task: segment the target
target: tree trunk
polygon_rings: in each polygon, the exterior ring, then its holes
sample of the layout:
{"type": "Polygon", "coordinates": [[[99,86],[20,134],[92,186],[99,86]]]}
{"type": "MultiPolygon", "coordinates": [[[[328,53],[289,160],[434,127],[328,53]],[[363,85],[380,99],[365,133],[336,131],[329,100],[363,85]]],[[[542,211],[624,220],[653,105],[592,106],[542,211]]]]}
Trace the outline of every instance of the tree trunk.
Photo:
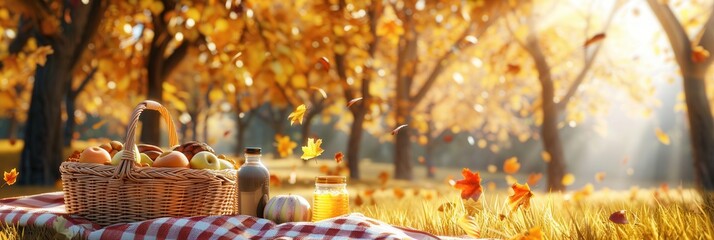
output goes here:
{"type": "Polygon", "coordinates": [[[8,125],[8,137],[13,145],[17,138],[18,125],[19,125],[16,114],[17,114],[17,111],[13,110],[12,114],[10,117],[8,125]]]}
{"type": "Polygon", "coordinates": [[[559,111],[556,103],[553,101],[555,92],[550,68],[540,47],[537,39],[533,38],[528,41],[528,50],[533,58],[538,74],[539,81],[541,86],[543,121],[541,128],[541,134],[543,138],[543,143],[544,149],[551,155],[551,160],[547,166],[547,175],[548,190],[553,192],[560,191],[564,191],[565,187],[562,183],[562,179],[565,173],[565,167],[562,143],[559,135],[558,122],[559,111]]]}
{"type": "Polygon", "coordinates": [[[706,84],[704,74],[689,74],[684,76],[683,82],[687,112],[690,129],[690,138],[694,163],[695,175],[698,182],[707,190],[714,190],[714,126],[709,103],[706,93],[706,84]]]}
{"type": "Polygon", "coordinates": [[[429,145],[428,143],[425,147],[424,166],[425,164],[427,178],[432,179],[436,178],[435,177],[434,171],[431,169],[434,167],[432,159],[434,150],[433,142],[432,144],[431,141],[429,145]]]}
{"type": "Polygon", "coordinates": [[[317,115],[315,112],[308,110],[309,111],[305,114],[303,123],[301,127],[302,138],[302,142],[303,146],[307,145],[307,141],[310,136],[311,128],[311,123],[316,115],[317,115]]]}
{"type": "Polygon", "coordinates": [[[65,123],[64,138],[64,147],[70,147],[73,140],[73,135],[75,130],[76,122],[74,115],[76,108],[75,103],[76,99],[70,92],[65,99],[65,107],[67,118],[65,123]]]}
{"type": "Polygon", "coordinates": [[[360,179],[359,162],[359,154],[363,132],[363,126],[366,109],[362,106],[366,106],[363,99],[363,103],[360,103],[359,109],[351,111],[354,119],[352,123],[349,137],[348,141],[347,152],[347,162],[350,173],[350,180],[356,180],[360,179]]]}
{"type": "Polygon", "coordinates": [[[68,49],[62,45],[40,37],[37,42],[43,45],[51,44],[55,53],[49,56],[44,67],[37,66],[31,101],[26,126],[23,149],[19,166],[19,177],[18,184],[25,185],[53,185],[59,177],[59,166],[62,161],[62,148],[63,144],[61,110],[61,104],[65,95],[68,79],[71,74],[70,67],[68,49]]]}
{"type": "Polygon", "coordinates": [[[243,153],[243,149],[245,148],[244,144],[245,140],[245,137],[246,125],[238,123],[238,133],[236,133],[236,143],[237,141],[236,147],[235,154],[240,155],[243,153]]]}
{"type": "MultiPolygon", "coordinates": [[[[147,79],[148,83],[147,90],[147,99],[156,101],[163,104],[163,89],[162,85],[164,80],[161,75],[161,70],[163,67],[163,52],[164,48],[156,46],[159,37],[155,36],[152,42],[151,48],[148,59],[147,66],[147,79]]],[[[155,111],[146,111],[141,114],[142,129],[141,134],[141,142],[154,145],[160,146],[160,142],[161,138],[160,133],[160,114],[155,111]]],[[[194,137],[197,136],[196,132],[193,132],[194,137]]],[[[195,125],[196,119],[192,119],[195,125]]]]}

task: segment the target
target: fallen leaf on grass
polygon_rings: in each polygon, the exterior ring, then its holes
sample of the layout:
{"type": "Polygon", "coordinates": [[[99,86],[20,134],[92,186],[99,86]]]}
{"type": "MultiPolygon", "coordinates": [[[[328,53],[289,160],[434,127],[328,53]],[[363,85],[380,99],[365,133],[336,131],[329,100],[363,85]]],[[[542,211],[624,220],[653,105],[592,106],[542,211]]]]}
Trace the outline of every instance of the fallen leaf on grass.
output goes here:
{"type": "Polygon", "coordinates": [[[530,229],[511,238],[511,240],[539,240],[543,239],[543,235],[542,230],[538,227],[534,227],[530,229]]]}
{"type": "Polygon", "coordinates": [[[359,194],[358,194],[355,199],[355,205],[357,206],[361,206],[363,204],[363,200],[359,194]]]}
{"type": "Polygon", "coordinates": [[[626,212],[625,210],[621,210],[616,212],[615,212],[610,215],[609,220],[614,223],[621,224],[628,224],[629,222],[626,217],[626,212]]]}
{"type": "Polygon", "coordinates": [[[503,167],[504,172],[508,174],[513,174],[517,172],[520,168],[520,163],[518,163],[518,161],[517,157],[512,157],[506,160],[505,161],[503,167]]]}
{"type": "Polygon", "coordinates": [[[381,171],[378,177],[382,186],[385,186],[386,184],[389,179],[389,173],[385,171],[381,171]]]}
{"type": "Polygon", "coordinates": [[[403,189],[399,188],[394,188],[393,191],[394,194],[397,199],[402,199],[405,195],[405,193],[403,189]]]}
{"type": "Polygon", "coordinates": [[[467,168],[462,168],[462,175],[464,179],[457,181],[454,186],[457,189],[462,189],[461,196],[462,199],[471,199],[477,202],[483,192],[481,184],[481,178],[478,172],[472,172],[467,168]]]}
{"type": "Polygon", "coordinates": [[[524,209],[528,209],[530,205],[530,199],[533,195],[528,184],[522,185],[515,182],[511,187],[514,192],[514,194],[510,196],[508,201],[510,208],[512,212],[516,210],[521,207],[524,209]]]}

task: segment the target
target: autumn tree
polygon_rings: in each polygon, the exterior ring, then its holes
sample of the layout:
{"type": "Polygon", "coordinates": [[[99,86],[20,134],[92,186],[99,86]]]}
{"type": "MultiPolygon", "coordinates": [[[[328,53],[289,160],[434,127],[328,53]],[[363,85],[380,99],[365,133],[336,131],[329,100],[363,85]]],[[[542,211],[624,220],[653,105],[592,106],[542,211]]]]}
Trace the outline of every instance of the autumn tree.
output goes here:
{"type": "Polygon", "coordinates": [[[24,174],[20,176],[19,184],[54,184],[59,177],[58,169],[62,159],[63,132],[61,126],[62,122],[62,109],[61,105],[67,93],[71,78],[87,45],[94,35],[101,21],[103,12],[108,3],[104,1],[38,1],[17,1],[8,6],[15,11],[21,13],[16,37],[11,44],[11,52],[17,52],[25,46],[31,37],[37,40],[38,45],[51,47],[54,52],[48,56],[45,66],[38,67],[35,72],[31,101],[26,124],[25,139],[19,169],[24,174]]]}
{"type": "MultiPolygon", "coordinates": [[[[481,35],[494,21],[497,17],[500,1],[476,1],[471,4],[461,5],[457,1],[435,2],[421,1],[402,1],[392,4],[388,9],[394,13],[386,16],[382,20],[393,28],[391,35],[395,37],[392,44],[396,44],[396,61],[394,73],[396,77],[395,92],[393,108],[395,126],[406,125],[412,123],[412,114],[414,107],[421,102],[453,59],[455,54],[467,47],[475,45],[481,35]],[[431,48],[419,48],[419,44],[429,44],[431,48]],[[419,64],[426,59],[436,59],[432,62],[426,61],[427,65],[419,64]],[[426,68],[430,70],[426,72],[419,71],[426,68]],[[431,35],[437,39],[425,38],[431,35]]],[[[410,131],[404,131],[395,135],[395,153],[394,157],[395,169],[394,177],[398,179],[412,179],[411,138],[410,131]]]]}
{"type": "Polygon", "coordinates": [[[714,49],[714,14],[709,14],[700,30],[694,37],[690,37],[685,27],[679,20],[666,1],[646,0],[669,40],[676,62],[679,66],[682,79],[690,132],[690,138],[694,163],[695,174],[698,184],[705,189],[710,190],[714,189],[714,122],[706,90],[705,76],[714,59],[710,57],[710,51],[714,49]]]}

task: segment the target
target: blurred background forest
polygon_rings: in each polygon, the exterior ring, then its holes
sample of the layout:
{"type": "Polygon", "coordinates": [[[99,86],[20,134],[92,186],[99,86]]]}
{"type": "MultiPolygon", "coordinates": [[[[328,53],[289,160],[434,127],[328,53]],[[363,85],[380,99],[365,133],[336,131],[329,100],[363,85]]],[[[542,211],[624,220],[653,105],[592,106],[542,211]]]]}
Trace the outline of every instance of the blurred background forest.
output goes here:
{"type": "MultiPolygon", "coordinates": [[[[74,142],[105,138],[123,140],[132,107],[144,99],[158,100],[171,110],[182,141],[206,141],[219,152],[240,155],[243,146],[262,146],[271,157],[294,161],[308,137],[322,138],[326,154],[317,159],[330,160],[335,152],[344,152],[351,179],[360,179],[359,161],[394,163],[395,179],[432,178],[436,169],[449,169],[457,176],[462,167],[497,173],[506,160],[516,156],[522,174],[544,174],[540,189],[563,190],[569,183],[561,180],[570,173],[578,177],[574,185],[583,185],[597,175],[608,177],[598,185],[621,189],[636,184],[647,186],[664,184],[692,186],[695,181],[710,189],[714,188],[714,125],[709,104],[712,95],[709,51],[714,48],[714,20],[711,16],[713,1],[693,0],[444,0],[313,0],[283,1],[219,0],[197,1],[169,0],[5,0],[0,3],[0,136],[11,146],[23,146],[19,167],[21,184],[54,184],[59,175],[57,168],[66,157],[61,150],[74,142]],[[303,103],[307,108],[303,123],[291,125],[287,116],[303,103]]],[[[141,142],[167,147],[166,135],[157,115],[142,116],[141,142]]]]}

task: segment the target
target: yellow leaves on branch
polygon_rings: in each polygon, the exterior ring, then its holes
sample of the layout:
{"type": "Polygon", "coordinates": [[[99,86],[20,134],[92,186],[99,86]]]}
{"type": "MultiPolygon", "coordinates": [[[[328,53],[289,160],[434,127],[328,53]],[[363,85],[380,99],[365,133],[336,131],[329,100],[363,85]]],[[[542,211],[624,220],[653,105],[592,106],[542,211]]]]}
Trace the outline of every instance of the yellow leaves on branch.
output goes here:
{"type": "Polygon", "coordinates": [[[503,169],[505,173],[509,174],[513,174],[517,172],[520,168],[520,163],[518,163],[518,161],[517,157],[511,157],[504,162],[503,169]]]}
{"type": "Polygon", "coordinates": [[[307,146],[303,146],[302,148],[303,154],[300,159],[307,160],[320,156],[324,151],[320,146],[322,143],[322,139],[318,139],[316,140],[313,138],[308,138],[308,141],[307,146]]]}
{"type": "Polygon", "coordinates": [[[276,142],[275,145],[277,148],[280,157],[286,157],[292,154],[293,154],[293,150],[296,146],[297,148],[297,143],[292,141],[289,136],[285,136],[277,135],[275,137],[276,142]]]}
{"type": "Polygon", "coordinates": [[[656,128],[655,131],[656,136],[659,141],[663,144],[665,145],[669,145],[670,143],[670,139],[668,135],[659,128],[656,128]]]}
{"type": "Polygon", "coordinates": [[[303,119],[306,112],[307,108],[304,104],[302,104],[296,108],[296,110],[289,115],[288,118],[290,120],[291,124],[292,125],[297,122],[297,123],[302,124],[303,123],[303,119]]]}

